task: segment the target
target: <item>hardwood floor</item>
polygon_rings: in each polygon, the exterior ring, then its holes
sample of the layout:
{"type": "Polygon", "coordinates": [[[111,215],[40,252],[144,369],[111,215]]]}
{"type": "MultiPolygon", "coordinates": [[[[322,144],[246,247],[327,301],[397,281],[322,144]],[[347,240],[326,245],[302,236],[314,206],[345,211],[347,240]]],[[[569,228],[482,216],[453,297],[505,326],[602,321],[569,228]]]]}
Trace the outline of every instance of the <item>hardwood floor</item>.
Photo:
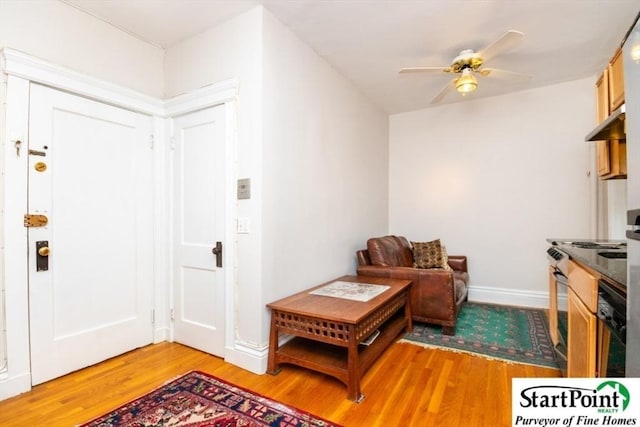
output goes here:
{"type": "Polygon", "coordinates": [[[39,427],[73,426],[89,420],[142,395],[165,382],[190,370],[197,369],[348,427],[377,426],[501,427],[511,425],[511,377],[559,377],[560,371],[518,364],[509,364],[456,353],[422,348],[411,344],[395,343],[385,352],[364,376],[362,383],[365,400],[359,404],[346,400],[346,386],[332,378],[286,364],[278,375],[257,375],[227,363],[221,359],[178,344],[166,342],[145,347],[35,387],[28,393],[0,402],[0,426],[39,427]]]}

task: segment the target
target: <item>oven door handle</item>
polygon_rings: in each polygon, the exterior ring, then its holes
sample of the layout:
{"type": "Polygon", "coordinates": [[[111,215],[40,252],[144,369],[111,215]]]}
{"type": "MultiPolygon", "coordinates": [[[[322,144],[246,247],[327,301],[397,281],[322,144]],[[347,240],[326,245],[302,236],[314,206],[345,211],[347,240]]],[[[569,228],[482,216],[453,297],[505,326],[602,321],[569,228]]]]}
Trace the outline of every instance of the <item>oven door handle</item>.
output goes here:
{"type": "Polygon", "coordinates": [[[556,281],[566,285],[568,284],[568,278],[561,272],[556,270],[553,273],[554,276],[556,281]]]}

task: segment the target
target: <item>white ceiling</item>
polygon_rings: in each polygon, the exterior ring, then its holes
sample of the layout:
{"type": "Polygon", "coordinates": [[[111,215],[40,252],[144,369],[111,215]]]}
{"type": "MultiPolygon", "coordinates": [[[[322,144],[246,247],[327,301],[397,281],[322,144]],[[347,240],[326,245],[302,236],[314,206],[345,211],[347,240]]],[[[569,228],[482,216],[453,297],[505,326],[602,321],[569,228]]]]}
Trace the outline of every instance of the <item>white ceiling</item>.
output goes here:
{"type": "Polygon", "coordinates": [[[479,89],[464,98],[453,91],[444,99],[443,103],[463,101],[470,98],[492,96],[567,81],[595,76],[602,70],[640,11],[640,0],[259,0],[62,0],[150,43],[166,48],[261,4],[352,82],[376,104],[389,113],[395,113],[429,107],[431,101],[452,78],[450,74],[422,74],[398,75],[399,68],[415,66],[448,66],[462,49],[480,50],[510,29],[525,33],[525,38],[519,45],[491,59],[485,66],[530,74],[533,78],[526,80],[479,78],[479,89]]]}

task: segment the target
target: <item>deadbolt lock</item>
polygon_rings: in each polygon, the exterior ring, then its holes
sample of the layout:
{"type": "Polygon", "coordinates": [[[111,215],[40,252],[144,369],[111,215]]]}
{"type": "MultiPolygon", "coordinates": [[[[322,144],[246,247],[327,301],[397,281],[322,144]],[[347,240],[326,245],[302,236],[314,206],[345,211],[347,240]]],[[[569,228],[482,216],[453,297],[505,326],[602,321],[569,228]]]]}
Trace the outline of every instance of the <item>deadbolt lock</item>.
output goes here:
{"type": "Polygon", "coordinates": [[[48,219],[46,215],[36,214],[24,214],[24,227],[42,227],[47,225],[48,219]]]}
{"type": "Polygon", "coordinates": [[[46,163],[42,162],[38,162],[34,164],[34,169],[39,172],[43,172],[46,171],[47,167],[46,163]]]}

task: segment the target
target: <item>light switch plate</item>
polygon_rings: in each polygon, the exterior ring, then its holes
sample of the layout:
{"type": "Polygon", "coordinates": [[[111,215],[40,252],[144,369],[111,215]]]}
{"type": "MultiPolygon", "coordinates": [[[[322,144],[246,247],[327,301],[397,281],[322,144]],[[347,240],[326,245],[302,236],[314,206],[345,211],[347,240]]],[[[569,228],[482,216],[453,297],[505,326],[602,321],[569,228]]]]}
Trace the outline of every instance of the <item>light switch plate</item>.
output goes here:
{"type": "Polygon", "coordinates": [[[247,234],[249,233],[250,223],[249,218],[245,217],[238,217],[237,220],[237,233],[242,234],[247,234]]]}
{"type": "Polygon", "coordinates": [[[243,199],[250,199],[251,194],[250,182],[250,178],[241,178],[243,179],[238,179],[237,186],[237,198],[238,200],[243,199]]]}

